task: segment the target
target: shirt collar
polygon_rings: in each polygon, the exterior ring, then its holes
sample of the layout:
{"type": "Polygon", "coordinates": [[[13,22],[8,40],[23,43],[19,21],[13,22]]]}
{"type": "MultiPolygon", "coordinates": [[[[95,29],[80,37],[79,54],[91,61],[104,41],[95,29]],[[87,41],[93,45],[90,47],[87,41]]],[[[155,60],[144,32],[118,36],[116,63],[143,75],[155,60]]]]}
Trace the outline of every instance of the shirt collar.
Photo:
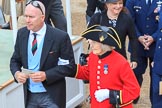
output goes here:
{"type": "Polygon", "coordinates": [[[30,35],[34,33],[37,33],[39,35],[47,33],[46,32],[46,24],[44,23],[42,28],[38,31],[36,32],[32,32],[34,31],[30,30],[30,35]]]}
{"type": "MultiPolygon", "coordinates": [[[[148,0],[146,0],[146,4],[148,4],[148,0]]],[[[151,4],[153,1],[154,0],[151,0],[151,4]]]]}

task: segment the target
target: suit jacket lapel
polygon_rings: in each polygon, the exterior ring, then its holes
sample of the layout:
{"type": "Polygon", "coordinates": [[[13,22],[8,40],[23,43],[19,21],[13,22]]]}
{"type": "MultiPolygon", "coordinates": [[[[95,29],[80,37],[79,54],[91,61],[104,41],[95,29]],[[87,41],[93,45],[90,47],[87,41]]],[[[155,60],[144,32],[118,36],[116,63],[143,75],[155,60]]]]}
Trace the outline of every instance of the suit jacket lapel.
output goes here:
{"type": "Polygon", "coordinates": [[[47,26],[46,34],[45,34],[43,46],[41,58],[40,65],[40,69],[41,69],[45,61],[45,60],[49,53],[50,49],[53,44],[54,39],[53,41],[52,36],[53,35],[55,34],[51,34],[49,29],[48,28],[50,27],[47,26]]]}
{"type": "Polygon", "coordinates": [[[22,49],[23,47],[22,51],[23,49],[22,53],[24,60],[24,64],[25,62],[24,67],[28,68],[28,64],[27,66],[28,62],[28,42],[29,34],[29,30],[28,30],[23,34],[25,35],[21,34],[22,36],[22,41],[21,39],[22,43],[22,49]]]}

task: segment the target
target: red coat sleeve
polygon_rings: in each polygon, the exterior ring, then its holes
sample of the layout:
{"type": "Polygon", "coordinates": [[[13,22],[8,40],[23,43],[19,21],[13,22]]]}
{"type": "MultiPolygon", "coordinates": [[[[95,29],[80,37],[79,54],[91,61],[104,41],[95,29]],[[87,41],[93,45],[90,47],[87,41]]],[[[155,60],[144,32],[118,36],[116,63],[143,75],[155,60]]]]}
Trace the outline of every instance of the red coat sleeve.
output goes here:
{"type": "Polygon", "coordinates": [[[124,106],[131,103],[131,102],[139,96],[140,92],[140,87],[135,76],[133,71],[130,67],[129,63],[128,62],[124,64],[123,65],[120,70],[120,77],[123,83],[123,88],[120,92],[120,102],[122,106],[124,106]]]}
{"type": "Polygon", "coordinates": [[[120,78],[123,83],[123,88],[120,90],[110,90],[110,103],[116,105],[117,103],[120,107],[130,105],[128,104],[132,103],[132,101],[138,97],[140,93],[140,87],[132,70],[129,65],[129,63],[125,63],[121,66],[120,73],[119,71],[120,78]]]}
{"type": "Polygon", "coordinates": [[[77,66],[77,70],[75,78],[79,79],[88,80],[89,80],[89,72],[88,65],[81,66],[79,63],[77,66]]]}

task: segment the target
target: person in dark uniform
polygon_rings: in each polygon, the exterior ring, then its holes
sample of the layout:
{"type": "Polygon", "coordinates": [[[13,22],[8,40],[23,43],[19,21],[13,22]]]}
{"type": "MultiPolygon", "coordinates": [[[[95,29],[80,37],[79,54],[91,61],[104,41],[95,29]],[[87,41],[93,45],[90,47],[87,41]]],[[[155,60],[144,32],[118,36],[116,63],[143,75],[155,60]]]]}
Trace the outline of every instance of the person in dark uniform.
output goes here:
{"type": "MultiPolygon", "coordinates": [[[[138,39],[138,45],[135,46],[138,47],[138,53],[137,51],[138,57],[138,65],[136,69],[134,71],[137,79],[141,87],[143,80],[143,75],[145,72],[148,65],[149,67],[150,75],[151,77],[152,70],[151,63],[153,60],[154,53],[155,47],[155,42],[153,42],[153,37],[157,34],[158,26],[158,21],[157,19],[158,13],[156,12],[155,11],[157,7],[157,2],[160,0],[127,0],[126,5],[126,6],[129,11],[129,12],[134,20],[135,25],[136,29],[136,36],[138,39]],[[149,45],[146,44],[148,40],[149,42],[150,40],[149,45]]],[[[137,103],[139,98],[138,99],[133,103],[137,103]]],[[[151,100],[151,93],[150,95],[150,102],[151,100]]],[[[151,88],[152,87],[151,84],[150,82],[150,86],[151,88]]],[[[150,94],[152,89],[150,88],[150,92],[150,94]]]]}
{"type": "Polygon", "coordinates": [[[87,64],[88,65],[81,66],[79,63],[77,66],[76,78],[79,79],[89,80],[90,84],[90,92],[91,104],[91,108],[133,108],[132,102],[135,99],[139,96],[140,90],[140,86],[139,86],[135,76],[127,60],[120,54],[113,49],[116,48],[122,48],[120,39],[116,31],[111,27],[102,26],[98,25],[94,25],[89,28],[82,33],[82,37],[86,38],[90,45],[91,49],[91,51],[88,57],[87,64]]]}
{"type": "MultiPolygon", "coordinates": [[[[60,0],[37,0],[40,1],[45,5],[46,13],[45,17],[45,21],[47,24],[54,25],[55,27],[64,31],[67,31],[67,23],[66,18],[64,14],[62,3],[62,1],[60,0]]],[[[35,0],[31,0],[33,1],[35,0]]]]}
{"type": "Polygon", "coordinates": [[[135,29],[134,24],[132,19],[127,13],[127,12],[123,6],[123,0],[105,0],[106,10],[101,12],[102,13],[97,13],[92,16],[90,21],[88,27],[98,24],[103,26],[112,27],[116,30],[119,35],[119,37],[121,41],[122,48],[120,49],[117,47],[115,50],[121,54],[126,58],[127,58],[126,53],[126,48],[125,43],[126,45],[126,40],[127,36],[128,36],[130,43],[130,47],[133,49],[131,53],[131,58],[130,56],[131,61],[130,65],[132,68],[132,69],[136,68],[137,64],[137,56],[136,51],[137,53],[137,47],[136,47],[138,43],[137,38],[135,33],[135,29]]]}
{"type": "Polygon", "coordinates": [[[152,78],[152,108],[162,108],[162,70],[161,72],[162,68],[162,7],[159,8],[161,8],[160,11],[159,27],[158,34],[156,37],[152,37],[154,38],[154,41],[156,41],[156,46],[154,56],[153,63],[152,78]]]}
{"type": "Polygon", "coordinates": [[[87,24],[90,20],[91,16],[95,13],[96,9],[99,11],[103,11],[105,8],[104,9],[104,4],[102,0],[87,0],[87,4],[86,13],[86,18],[87,24]]]}

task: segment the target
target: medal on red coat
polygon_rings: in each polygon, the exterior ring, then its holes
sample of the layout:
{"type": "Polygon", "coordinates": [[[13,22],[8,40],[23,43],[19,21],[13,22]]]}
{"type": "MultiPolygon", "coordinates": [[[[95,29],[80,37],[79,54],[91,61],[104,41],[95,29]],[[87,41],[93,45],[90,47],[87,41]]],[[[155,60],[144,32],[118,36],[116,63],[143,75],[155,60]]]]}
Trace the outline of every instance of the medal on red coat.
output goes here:
{"type": "Polygon", "coordinates": [[[108,64],[104,64],[104,74],[108,74],[108,64]]]}

